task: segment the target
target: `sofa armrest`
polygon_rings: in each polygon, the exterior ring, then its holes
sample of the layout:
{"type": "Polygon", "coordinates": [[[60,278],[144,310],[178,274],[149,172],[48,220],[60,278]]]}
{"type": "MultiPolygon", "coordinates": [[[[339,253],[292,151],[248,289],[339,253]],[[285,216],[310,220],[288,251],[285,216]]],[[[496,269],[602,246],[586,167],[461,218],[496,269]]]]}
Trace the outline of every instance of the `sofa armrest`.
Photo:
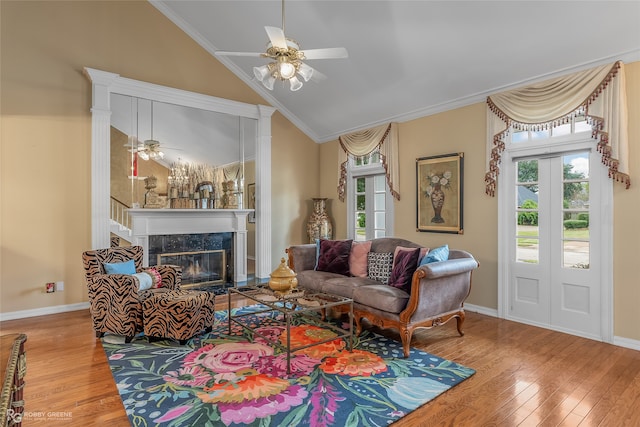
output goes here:
{"type": "Polygon", "coordinates": [[[428,280],[462,273],[471,271],[477,268],[478,264],[476,260],[472,258],[460,258],[456,259],[450,259],[446,261],[436,262],[423,265],[418,268],[414,274],[420,279],[424,278],[428,280]]]}
{"type": "Polygon", "coordinates": [[[464,302],[470,293],[472,272],[480,265],[471,255],[467,257],[450,259],[446,261],[430,263],[419,267],[413,275],[410,297],[405,309],[400,315],[401,319],[409,323],[416,323],[461,310],[464,302]]]}
{"type": "Polygon", "coordinates": [[[314,270],[316,261],[316,244],[304,244],[302,245],[293,245],[286,249],[286,253],[288,254],[289,263],[289,267],[296,272],[307,270],[314,270]]]}

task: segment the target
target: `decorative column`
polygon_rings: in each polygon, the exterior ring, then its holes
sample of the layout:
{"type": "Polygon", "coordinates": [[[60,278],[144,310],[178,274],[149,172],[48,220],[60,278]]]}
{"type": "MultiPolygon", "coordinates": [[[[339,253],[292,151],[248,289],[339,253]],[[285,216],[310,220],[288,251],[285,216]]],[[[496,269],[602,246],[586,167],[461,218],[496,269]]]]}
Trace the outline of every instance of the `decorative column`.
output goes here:
{"type": "Polygon", "coordinates": [[[92,249],[106,248],[110,246],[109,214],[110,204],[110,121],[111,117],[110,96],[110,85],[119,77],[117,74],[86,68],[84,72],[92,82],[92,128],[91,155],[92,179],[91,186],[92,208],[92,249]]]}

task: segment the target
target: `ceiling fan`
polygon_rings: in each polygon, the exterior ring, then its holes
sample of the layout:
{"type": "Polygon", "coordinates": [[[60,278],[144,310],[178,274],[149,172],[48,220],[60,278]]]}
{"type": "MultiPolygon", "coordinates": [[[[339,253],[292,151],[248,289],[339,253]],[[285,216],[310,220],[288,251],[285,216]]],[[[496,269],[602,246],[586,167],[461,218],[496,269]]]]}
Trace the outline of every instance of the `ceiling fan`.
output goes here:
{"type": "Polygon", "coordinates": [[[284,0],[282,0],[282,28],[267,26],[265,27],[269,40],[265,53],[216,51],[215,56],[237,56],[269,58],[274,61],[265,65],[253,68],[256,79],[261,82],[268,89],[272,91],[276,80],[289,81],[291,91],[298,91],[303,85],[298,76],[306,82],[313,78],[324,78],[325,76],[303,62],[304,60],[348,58],[348,52],[344,47],[301,50],[298,42],[285,36],[284,30],[285,26],[285,13],[284,0]]]}
{"type": "MultiPolygon", "coordinates": [[[[131,136],[131,143],[124,146],[132,147],[131,151],[135,153],[143,160],[164,160],[165,154],[161,149],[160,142],[154,138],[153,134],[154,130],[154,102],[151,100],[150,127],[150,138],[143,141],[139,140],[137,136],[131,136]]],[[[138,135],[138,131],[137,127],[139,122],[138,113],[139,113],[138,104],[138,99],[136,99],[136,135],[138,135]]],[[[164,149],[175,150],[181,150],[176,148],[170,148],[164,147],[164,149]]]]}

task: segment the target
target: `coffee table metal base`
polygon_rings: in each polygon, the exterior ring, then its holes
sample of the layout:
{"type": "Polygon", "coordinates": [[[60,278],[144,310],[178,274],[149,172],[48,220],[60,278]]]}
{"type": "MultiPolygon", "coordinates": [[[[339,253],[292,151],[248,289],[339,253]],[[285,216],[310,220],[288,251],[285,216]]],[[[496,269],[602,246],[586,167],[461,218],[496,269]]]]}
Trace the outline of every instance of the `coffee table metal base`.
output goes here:
{"type": "Polygon", "coordinates": [[[353,350],[353,300],[342,296],[303,290],[295,291],[281,296],[265,286],[246,286],[238,288],[228,288],[228,320],[229,334],[231,334],[232,322],[262,338],[274,347],[286,352],[287,360],[287,373],[290,374],[290,367],[291,353],[317,345],[339,339],[348,339],[348,351],[353,350]],[[292,320],[297,317],[310,319],[335,332],[336,336],[304,346],[291,347],[291,338],[290,332],[292,320]],[[257,332],[255,327],[249,326],[243,319],[252,315],[277,312],[283,315],[281,322],[285,325],[287,334],[287,341],[285,345],[257,332]],[[325,320],[326,309],[344,305],[349,305],[349,331],[325,320]],[[265,307],[251,313],[237,314],[232,314],[232,294],[236,294],[264,306],[265,307]],[[319,310],[322,314],[322,318],[318,319],[317,314],[319,310]]]}

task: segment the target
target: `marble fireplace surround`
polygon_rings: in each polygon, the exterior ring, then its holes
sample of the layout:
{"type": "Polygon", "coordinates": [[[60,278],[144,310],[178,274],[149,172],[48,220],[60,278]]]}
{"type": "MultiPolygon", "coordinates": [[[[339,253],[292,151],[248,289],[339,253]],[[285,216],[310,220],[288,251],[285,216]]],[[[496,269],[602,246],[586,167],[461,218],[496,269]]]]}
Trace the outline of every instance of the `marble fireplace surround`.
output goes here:
{"type": "Polygon", "coordinates": [[[239,210],[233,209],[129,209],[128,212],[131,218],[132,244],[142,246],[144,250],[144,265],[149,265],[149,236],[156,235],[178,235],[218,233],[229,232],[233,233],[233,281],[237,283],[247,281],[247,215],[254,210],[244,209],[239,210]]]}

